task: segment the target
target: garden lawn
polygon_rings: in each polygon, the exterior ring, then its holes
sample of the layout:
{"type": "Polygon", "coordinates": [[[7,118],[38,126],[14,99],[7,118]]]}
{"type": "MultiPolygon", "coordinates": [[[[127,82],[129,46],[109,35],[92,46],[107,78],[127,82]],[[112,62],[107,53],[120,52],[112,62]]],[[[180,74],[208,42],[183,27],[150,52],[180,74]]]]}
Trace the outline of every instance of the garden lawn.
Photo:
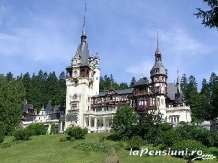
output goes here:
{"type": "MultiPolygon", "coordinates": [[[[102,136],[108,136],[110,133],[100,133],[96,134],[88,134],[85,139],[72,141],[62,142],[58,140],[62,137],[66,137],[66,135],[59,134],[57,135],[53,135],[33,136],[30,141],[25,141],[18,143],[12,143],[11,147],[3,148],[9,143],[13,141],[13,137],[5,137],[5,141],[0,145],[0,162],[3,163],[104,163],[104,161],[107,156],[107,152],[98,151],[94,151],[90,149],[83,150],[72,148],[77,144],[84,142],[88,143],[91,142],[98,142],[102,136]]],[[[169,156],[145,156],[141,157],[137,156],[130,156],[128,150],[121,148],[117,153],[120,163],[184,163],[188,162],[185,160],[169,156]]],[[[196,161],[194,163],[213,163],[218,162],[217,158],[212,160],[196,161]]],[[[105,139],[105,143],[111,144],[115,144],[116,142],[109,140],[105,139]]]]}

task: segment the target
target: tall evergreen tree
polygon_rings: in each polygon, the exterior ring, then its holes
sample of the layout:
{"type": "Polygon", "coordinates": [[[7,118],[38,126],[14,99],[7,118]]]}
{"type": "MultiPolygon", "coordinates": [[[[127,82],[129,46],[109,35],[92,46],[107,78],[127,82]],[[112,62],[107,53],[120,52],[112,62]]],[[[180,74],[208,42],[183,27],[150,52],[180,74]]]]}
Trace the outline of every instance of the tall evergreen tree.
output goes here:
{"type": "Polygon", "coordinates": [[[4,123],[5,128],[5,132],[8,136],[8,134],[12,134],[15,130],[20,124],[21,122],[21,118],[23,105],[23,101],[25,93],[25,90],[23,84],[19,81],[14,80],[14,78],[11,82],[7,82],[6,78],[0,77],[0,111],[1,115],[0,117],[0,121],[4,123]]]}
{"type": "Polygon", "coordinates": [[[127,89],[128,88],[128,84],[124,82],[121,82],[119,86],[120,89],[127,89]]]}
{"type": "Polygon", "coordinates": [[[6,78],[5,76],[7,82],[9,82],[13,80],[13,78],[14,78],[12,73],[10,72],[6,74],[6,78]]]}
{"type": "Polygon", "coordinates": [[[200,97],[197,90],[197,83],[195,78],[192,74],[188,79],[188,83],[186,87],[186,99],[187,103],[190,107],[192,112],[192,121],[198,122],[199,121],[203,121],[202,116],[199,111],[200,107],[200,97]]]}
{"type": "Polygon", "coordinates": [[[182,78],[181,79],[181,87],[182,91],[186,98],[187,86],[188,82],[187,79],[186,74],[183,74],[182,78]]]}
{"type": "Polygon", "coordinates": [[[136,81],[135,77],[132,77],[130,84],[130,87],[134,87],[134,84],[135,86],[136,81]]]}

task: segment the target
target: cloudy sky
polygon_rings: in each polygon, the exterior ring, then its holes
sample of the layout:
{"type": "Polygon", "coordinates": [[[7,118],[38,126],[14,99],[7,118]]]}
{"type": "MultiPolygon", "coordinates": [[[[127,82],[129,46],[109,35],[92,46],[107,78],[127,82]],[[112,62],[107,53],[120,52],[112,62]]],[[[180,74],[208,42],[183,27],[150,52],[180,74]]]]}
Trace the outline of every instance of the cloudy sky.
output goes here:
{"type": "Polygon", "coordinates": [[[0,74],[5,74],[10,71],[16,76],[27,71],[31,74],[38,73],[40,69],[47,72],[55,71],[58,76],[69,65],[79,43],[81,34],[84,14],[84,5],[86,1],[86,30],[90,53],[94,56],[98,51],[101,61],[101,76],[112,74],[117,82],[130,82],[133,76],[139,79],[142,75],[148,77],[150,70],[154,64],[154,55],[156,47],[156,34],[157,28],[159,33],[159,42],[163,63],[169,73],[168,82],[174,82],[178,68],[180,76],[185,73],[187,76],[194,75],[200,85],[204,77],[208,80],[212,72],[218,73],[218,33],[217,29],[212,29],[206,28],[201,24],[201,20],[192,14],[197,12],[196,8],[209,9],[206,3],[201,0],[151,0],[57,0],[0,0],[0,74]]]}

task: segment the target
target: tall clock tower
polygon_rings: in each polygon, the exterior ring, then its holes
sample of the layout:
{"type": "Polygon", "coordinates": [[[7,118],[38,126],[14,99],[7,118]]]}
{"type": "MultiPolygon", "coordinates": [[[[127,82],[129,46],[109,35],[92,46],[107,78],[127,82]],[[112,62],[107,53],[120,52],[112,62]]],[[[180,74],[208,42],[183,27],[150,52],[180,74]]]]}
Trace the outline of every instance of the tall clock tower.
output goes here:
{"type": "Polygon", "coordinates": [[[155,102],[156,100],[156,104],[155,104],[157,112],[161,112],[165,118],[166,111],[165,113],[166,106],[165,102],[166,104],[167,86],[167,68],[166,70],[162,63],[162,56],[159,47],[159,39],[157,34],[157,46],[155,54],[155,63],[150,72],[150,76],[154,93],[155,93],[156,97],[155,102]]]}
{"type": "Polygon", "coordinates": [[[100,60],[98,54],[94,56],[90,56],[90,55],[87,42],[87,37],[85,31],[85,18],[84,16],[84,21],[82,33],[81,38],[81,43],[80,43],[74,56],[71,61],[71,65],[70,66],[66,68],[67,75],[66,76],[66,94],[65,125],[64,130],[65,130],[69,127],[73,126],[87,127],[85,126],[84,125],[84,113],[89,110],[90,110],[91,104],[91,97],[94,95],[98,95],[99,93],[99,89],[100,71],[99,62],[100,60]]]}

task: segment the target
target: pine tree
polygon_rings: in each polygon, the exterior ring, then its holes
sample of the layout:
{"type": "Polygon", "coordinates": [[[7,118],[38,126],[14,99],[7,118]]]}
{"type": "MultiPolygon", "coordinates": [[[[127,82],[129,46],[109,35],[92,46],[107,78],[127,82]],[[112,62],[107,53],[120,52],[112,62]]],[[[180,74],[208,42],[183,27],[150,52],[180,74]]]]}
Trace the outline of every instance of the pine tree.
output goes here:
{"type": "Polygon", "coordinates": [[[19,126],[21,122],[21,118],[23,105],[23,101],[25,93],[24,87],[22,83],[13,79],[11,82],[7,82],[7,80],[2,77],[0,77],[0,113],[1,111],[0,121],[4,123],[5,128],[5,132],[8,136],[8,134],[12,134],[15,129],[19,126]]]}
{"type": "Polygon", "coordinates": [[[135,77],[132,77],[130,84],[130,87],[134,87],[134,84],[135,86],[136,81],[135,77]]]}

